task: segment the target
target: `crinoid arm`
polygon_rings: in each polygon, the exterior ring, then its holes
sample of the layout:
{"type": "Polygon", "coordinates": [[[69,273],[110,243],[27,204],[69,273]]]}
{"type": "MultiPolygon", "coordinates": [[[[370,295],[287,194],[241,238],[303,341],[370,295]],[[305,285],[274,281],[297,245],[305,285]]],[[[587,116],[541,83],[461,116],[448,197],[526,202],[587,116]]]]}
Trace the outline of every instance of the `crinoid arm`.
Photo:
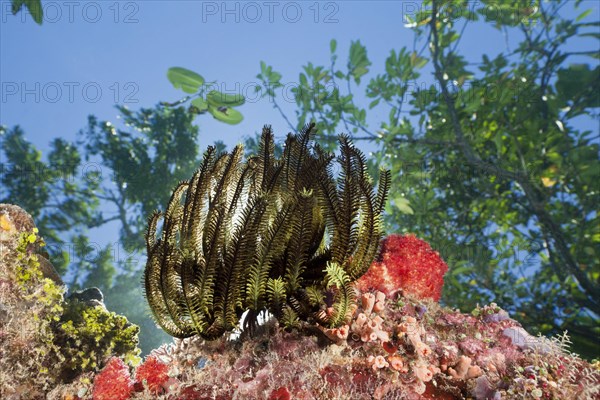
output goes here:
{"type": "Polygon", "coordinates": [[[375,256],[382,235],[381,216],[390,183],[390,173],[382,170],[376,193],[367,171],[365,157],[344,134],[340,136],[340,154],[337,158],[314,143],[314,124],[309,124],[299,134],[287,136],[281,157],[274,157],[274,134],[269,126],[264,126],[257,153],[243,160],[243,146],[236,146],[231,152],[218,155],[213,147],[208,148],[198,169],[189,181],[182,182],[176,187],[164,213],[155,213],[150,217],[146,238],[148,258],[144,275],[145,294],[156,322],[168,333],[177,337],[200,336],[206,339],[215,339],[237,327],[243,314],[247,312],[245,323],[251,329],[260,314],[268,312],[280,320],[283,326],[293,328],[310,321],[333,327],[345,323],[355,301],[352,282],[364,274],[375,256]],[[333,174],[333,162],[339,163],[339,177],[333,174]]]}

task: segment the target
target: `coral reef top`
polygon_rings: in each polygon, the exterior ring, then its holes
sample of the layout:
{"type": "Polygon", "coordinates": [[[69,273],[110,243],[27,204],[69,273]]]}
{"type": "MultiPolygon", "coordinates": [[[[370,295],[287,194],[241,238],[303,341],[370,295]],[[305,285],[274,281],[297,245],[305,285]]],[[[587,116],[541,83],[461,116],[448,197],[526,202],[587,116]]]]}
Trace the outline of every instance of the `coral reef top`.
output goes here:
{"type": "MultiPolygon", "coordinates": [[[[433,300],[441,289],[447,265],[425,242],[411,235],[391,235],[385,238],[379,255],[369,271],[352,284],[359,302],[351,309],[349,321],[337,327],[319,326],[311,331],[282,329],[281,323],[273,318],[258,327],[251,337],[233,339],[223,336],[219,340],[205,341],[199,336],[174,341],[155,350],[139,365],[137,355],[137,327],[129,325],[124,317],[108,312],[99,301],[99,292],[92,289],[63,298],[63,289],[42,274],[37,256],[30,245],[42,241],[35,232],[11,233],[17,225],[8,213],[0,213],[0,398],[11,400],[110,400],[175,399],[183,400],[282,399],[326,400],[459,399],[474,398],[478,400],[535,399],[600,399],[600,363],[591,364],[568,352],[567,334],[550,339],[530,335],[502,309],[493,303],[465,314],[439,305],[433,300]],[[421,273],[407,273],[410,269],[421,273]]],[[[335,300],[336,287],[330,287],[331,293],[335,300]]],[[[13,212],[26,213],[14,207],[13,212]]]]}

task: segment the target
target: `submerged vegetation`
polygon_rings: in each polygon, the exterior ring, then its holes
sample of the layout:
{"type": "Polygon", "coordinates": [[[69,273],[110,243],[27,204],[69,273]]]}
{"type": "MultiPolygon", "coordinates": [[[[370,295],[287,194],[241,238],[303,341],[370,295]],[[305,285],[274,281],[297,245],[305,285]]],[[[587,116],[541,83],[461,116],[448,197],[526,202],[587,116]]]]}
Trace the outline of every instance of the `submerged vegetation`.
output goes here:
{"type": "Polygon", "coordinates": [[[157,323],[171,335],[182,338],[197,335],[212,340],[235,328],[246,310],[245,327],[252,329],[261,310],[271,312],[286,327],[298,326],[301,321],[314,322],[333,328],[348,321],[354,310],[355,294],[350,284],[366,272],[377,252],[381,235],[381,214],[389,187],[389,171],[381,171],[377,194],[366,171],[366,158],[345,136],[340,135],[339,178],[334,178],[332,162],[335,156],[325,151],[317,144],[312,145],[315,124],[310,124],[297,135],[288,135],[281,158],[274,157],[274,139],[270,126],[263,129],[258,153],[242,163],[243,147],[238,145],[231,153],[216,154],[215,147],[209,147],[199,168],[190,180],[181,182],[175,189],[164,214],[156,212],[150,217],[146,238],[148,259],[144,276],[146,296],[157,323]],[[156,238],[157,225],[163,217],[161,238],[156,238]]]}

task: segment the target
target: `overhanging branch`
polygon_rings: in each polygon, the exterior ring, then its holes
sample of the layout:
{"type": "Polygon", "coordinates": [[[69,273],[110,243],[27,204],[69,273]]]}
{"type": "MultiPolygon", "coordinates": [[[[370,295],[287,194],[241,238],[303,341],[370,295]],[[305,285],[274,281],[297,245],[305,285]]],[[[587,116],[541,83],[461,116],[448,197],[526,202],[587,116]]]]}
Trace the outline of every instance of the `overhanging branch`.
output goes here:
{"type": "MultiPolygon", "coordinates": [[[[494,174],[500,178],[517,182],[522,188],[529,202],[534,213],[545,230],[550,236],[565,267],[577,280],[589,299],[586,305],[591,307],[596,314],[600,314],[600,290],[578,266],[570,252],[565,237],[559,226],[547,211],[541,198],[543,198],[539,192],[531,183],[527,171],[510,171],[483,160],[476,154],[467,140],[462,129],[454,102],[446,86],[440,59],[439,35],[437,27],[438,1],[433,0],[430,24],[431,30],[430,36],[435,79],[439,82],[444,101],[447,107],[451,122],[452,128],[456,137],[457,146],[470,165],[483,171],[494,174]]],[[[558,264],[554,268],[561,268],[558,264]]]]}

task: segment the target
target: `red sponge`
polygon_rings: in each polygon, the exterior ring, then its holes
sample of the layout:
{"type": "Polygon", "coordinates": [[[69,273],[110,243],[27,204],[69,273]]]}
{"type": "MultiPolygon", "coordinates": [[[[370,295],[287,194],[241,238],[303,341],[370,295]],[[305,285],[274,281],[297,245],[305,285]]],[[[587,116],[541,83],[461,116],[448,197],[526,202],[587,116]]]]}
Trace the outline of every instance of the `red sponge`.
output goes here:
{"type": "Polygon", "coordinates": [[[378,290],[390,297],[400,289],[406,294],[410,294],[418,298],[431,298],[436,301],[440,299],[444,282],[443,278],[448,269],[447,265],[441,258],[437,252],[432,249],[428,243],[412,235],[402,235],[394,234],[385,238],[382,242],[382,247],[378,258],[369,269],[355,284],[361,291],[378,290]]]}
{"type": "Polygon", "coordinates": [[[168,365],[159,361],[156,357],[149,356],[144,363],[137,368],[136,375],[136,380],[148,387],[149,391],[154,394],[162,394],[165,384],[169,381],[169,377],[168,373],[169,369],[168,365]]]}
{"type": "Polygon", "coordinates": [[[134,387],[128,368],[120,358],[112,357],[102,371],[94,378],[93,394],[92,395],[93,400],[124,400],[129,399],[133,391],[134,387]]]}

